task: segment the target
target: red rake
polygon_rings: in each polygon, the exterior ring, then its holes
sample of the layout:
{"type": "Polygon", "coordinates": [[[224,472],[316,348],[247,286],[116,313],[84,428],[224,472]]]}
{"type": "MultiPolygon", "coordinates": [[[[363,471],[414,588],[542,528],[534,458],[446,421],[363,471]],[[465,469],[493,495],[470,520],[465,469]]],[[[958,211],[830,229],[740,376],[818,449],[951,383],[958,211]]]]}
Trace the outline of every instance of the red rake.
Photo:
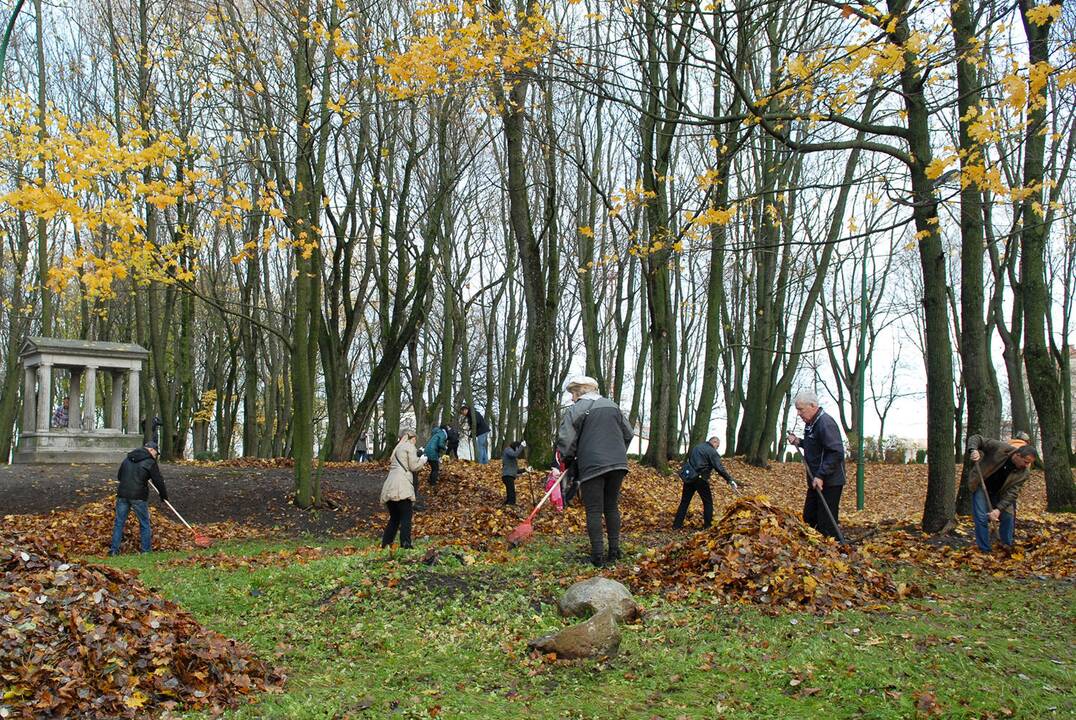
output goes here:
{"type": "Polygon", "coordinates": [[[508,535],[507,540],[510,547],[515,547],[521,544],[529,538],[534,532],[532,521],[541,508],[559,486],[559,478],[558,481],[551,484],[544,495],[525,521],[518,526],[508,535]]]}
{"type": "MultiPolygon", "coordinates": [[[[176,516],[194,535],[194,543],[197,547],[204,548],[212,547],[212,542],[211,538],[194,528],[186,521],[169,501],[162,498],[162,500],[176,516]]],[[[149,483],[159,494],[160,492],[152,482],[149,483]]]]}

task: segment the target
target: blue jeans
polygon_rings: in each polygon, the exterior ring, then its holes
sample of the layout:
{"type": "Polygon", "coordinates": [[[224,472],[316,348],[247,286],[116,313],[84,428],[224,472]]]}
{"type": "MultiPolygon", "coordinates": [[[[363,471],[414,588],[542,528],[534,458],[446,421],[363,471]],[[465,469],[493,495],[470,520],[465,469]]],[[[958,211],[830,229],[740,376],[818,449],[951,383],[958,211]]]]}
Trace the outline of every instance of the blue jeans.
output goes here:
{"type": "Polygon", "coordinates": [[[488,464],[489,460],[488,444],[489,436],[489,432],[476,436],[478,459],[479,464],[488,464]]]}
{"type": "MultiPolygon", "coordinates": [[[[972,500],[976,543],[979,549],[984,552],[991,552],[991,546],[987,500],[984,488],[981,487],[974,492],[972,500]]],[[[999,522],[999,538],[1002,543],[1009,546],[1014,545],[1015,509],[1015,503],[1010,510],[1001,512],[999,522]]]]}
{"type": "Polygon", "coordinates": [[[123,533],[124,526],[130,510],[133,509],[138,519],[140,530],[140,546],[141,552],[149,552],[151,548],[151,531],[148,504],[146,500],[129,499],[117,497],[115,521],[110,549],[110,554],[119,554],[123,533]]]}

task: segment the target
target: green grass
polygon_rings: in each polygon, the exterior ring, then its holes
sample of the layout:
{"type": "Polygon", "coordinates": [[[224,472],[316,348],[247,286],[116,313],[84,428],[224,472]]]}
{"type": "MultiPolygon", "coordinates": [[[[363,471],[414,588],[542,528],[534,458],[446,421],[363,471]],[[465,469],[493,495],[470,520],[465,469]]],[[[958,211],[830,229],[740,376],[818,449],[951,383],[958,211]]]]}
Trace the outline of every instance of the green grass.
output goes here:
{"type": "MultiPolygon", "coordinates": [[[[238,718],[450,717],[460,718],[915,718],[917,697],[932,692],[943,718],[1066,718],[1076,716],[1072,660],[1076,589],[1072,583],[1010,580],[955,575],[940,580],[903,569],[900,577],[929,586],[937,601],[914,600],[884,613],[843,612],[826,617],[798,614],[769,617],[749,608],[671,604],[657,597],[636,598],[648,609],[643,623],[625,626],[619,655],[608,662],[547,663],[527,656],[526,640],[564,627],[554,604],[562,589],[559,579],[583,572],[575,545],[533,543],[517,553],[510,564],[488,563],[482,554],[446,558],[430,568],[417,562],[422,550],[390,558],[371,547],[368,554],[331,557],[304,565],[232,571],[167,566],[168,554],[118,558],[113,564],[138,569],[144,582],[187,608],[208,627],[251,644],[263,658],[286,669],[289,679],[284,694],[269,695],[226,716],[238,718]]],[[[231,554],[251,554],[296,544],[251,542],[222,546],[231,554]]]]}

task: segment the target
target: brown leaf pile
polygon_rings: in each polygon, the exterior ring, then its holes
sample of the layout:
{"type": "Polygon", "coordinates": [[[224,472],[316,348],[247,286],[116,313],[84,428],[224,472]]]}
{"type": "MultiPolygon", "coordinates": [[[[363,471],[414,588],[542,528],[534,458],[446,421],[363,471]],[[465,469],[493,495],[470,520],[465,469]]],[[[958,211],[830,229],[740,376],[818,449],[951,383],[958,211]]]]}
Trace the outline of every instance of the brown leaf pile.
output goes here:
{"type": "MultiPolygon", "coordinates": [[[[8,515],[3,518],[4,530],[30,537],[65,554],[78,555],[103,554],[108,553],[115,516],[115,500],[91,502],[74,509],[57,510],[41,515],[8,515]]],[[[149,508],[152,531],[152,546],[154,550],[186,550],[194,548],[192,532],[151,503],[149,508]]],[[[198,526],[198,530],[210,536],[214,541],[264,536],[265,531],[228,521],[198,526]]],[[[138,518],[131,511],[125,525],[121,552],[138,552],[138,518]]]]}
{"type": "Polygon", "coordinates": [[[1030,577],[1034,576],[1067,579],[1076,579],[1076,514],[1042,514],[1026,517],[1022,514],[1018,517],[1014,548],[1005,549],[995,540],[992,554],[981,553],[974,544],[971,521],[963,518],[953,535],[931,536],[916,530],[896,530],[866,538],[862,545],[863,552],[892,562],[905,563],[944,571],[963,570],[996,576],[1030,577]]]}
{"type": "Polygon", "coordinates": [[[202,708],[215,712],[253,700],[256,693],[281,688],[285,677],[256,658],[245,646],[200,626],[189,613],[147,590],[132,574],[99,565],[71,563],[40,544],[12,534],[0,535],[0,567],[5,571],[0,586],[0,685],[5,690],[0,699],[3,718],[132,718],[145,716],[151,709],[202,708]]]}
{"type": "Polygon", "coordinates": [[[787,610],[808,610],[819,613],[851,607],[873,607],[896,600],[908,593],[908,588],[897,584],[870,564],[869,560],[851,548],[843,547],[811,530],[789,512],[773,504],[764,496],[738,498],[711,529],[695,534],[690,538],[647,553],[634,569],[623,569],[620,574],[625,581],[647,591],[663,591],[674,599],[682,599],[694,593],[712,595],[726,602],[758,605],[771,614],[787,610]]]}

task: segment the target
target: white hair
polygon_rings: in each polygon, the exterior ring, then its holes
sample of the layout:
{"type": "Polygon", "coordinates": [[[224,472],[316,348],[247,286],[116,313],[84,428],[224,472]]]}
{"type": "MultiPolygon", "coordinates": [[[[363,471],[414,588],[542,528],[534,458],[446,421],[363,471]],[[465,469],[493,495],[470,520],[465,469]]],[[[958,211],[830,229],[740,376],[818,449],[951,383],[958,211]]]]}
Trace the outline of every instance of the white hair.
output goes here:
{"type": "Polygon", "coordinates": [[[794,400],[794,406],[798,407],[803,406],[819,406],[819,400],[818,396],[815,392],[807,390],[798,392],[794,400]]]}

